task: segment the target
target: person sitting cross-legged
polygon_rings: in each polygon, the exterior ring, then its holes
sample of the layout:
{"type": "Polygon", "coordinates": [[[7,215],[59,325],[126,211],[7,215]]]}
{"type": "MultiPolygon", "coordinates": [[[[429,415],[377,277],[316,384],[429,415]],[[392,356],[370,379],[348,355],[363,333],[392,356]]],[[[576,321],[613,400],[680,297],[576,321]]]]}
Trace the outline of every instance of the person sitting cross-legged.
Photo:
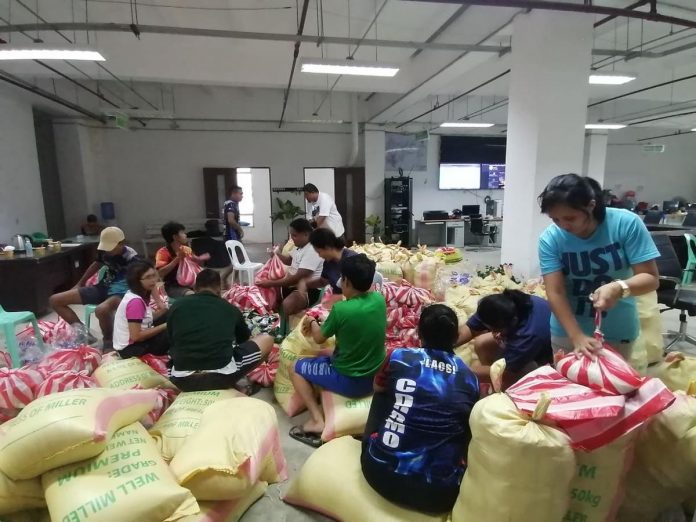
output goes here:
{"type": "Polygon", "coordinates": [[[252,338],[248,327],[239,309],[221,297],[221,278],[219,273],[211,269],[204,269],[198,274],[194,288],[195,294],[182,297],[173,304],[170,310],[167,325],[171,345],[170,354],[172,361],[171,380],[181,391],[200,391],[233,388],[248,373],[266,360],[273,346],[273,337],[263,334],[252,338]]]}
{"type": "Polygon", "coordinates": [[[185,258],[190,258],[198,264],[201,264],[210,259],[210,254],[204,254],[200,256],[195,255],[190,247],[184,225],[176,222],[169,222],[162,225],[161,232],[166,245],[157,251],[155,265],[161,278],[163,279],[166,293],[170,298],[177,298],[194,293],[192,288],[180,285],[178,281],[178,268],[185,258]]]}
{"type": "Polygon", "coordinates": [[[336,346],[332,355],[299,359],[290,369],[292,384],[312,417],[302,426],[295,426],[289,431],[292,438],[315,447],[321,444],[320,435],[324,428],[323,412],[314,395],[313,385],[344,396],[354,398],[366,396],[372,392],[373,378],[381,366],[385,358],[386,316],[386,303],[381,293],[371,291],[376,265],[363,254],[345,258],[341,262],[341,286],[346,300],[334,304],[325,322],[321,326],[316,319],[305,320],[303,333],[320,345],[332,336],[336,336],[336,346]]]}

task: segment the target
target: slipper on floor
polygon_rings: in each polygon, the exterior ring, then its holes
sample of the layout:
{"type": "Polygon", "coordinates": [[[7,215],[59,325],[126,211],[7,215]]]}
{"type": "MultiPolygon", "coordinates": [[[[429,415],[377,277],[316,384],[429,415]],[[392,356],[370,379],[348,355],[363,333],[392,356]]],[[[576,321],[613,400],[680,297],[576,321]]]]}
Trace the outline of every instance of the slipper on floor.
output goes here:
{"type": "Polygon", "coordinates": [[[319,448],[323,443],[319,434],[313,433],[305,432],[302,426],[293,426],[289,432],[289,436],[294,439],[300,442],[310,446],[314,448],[319,448]]]}

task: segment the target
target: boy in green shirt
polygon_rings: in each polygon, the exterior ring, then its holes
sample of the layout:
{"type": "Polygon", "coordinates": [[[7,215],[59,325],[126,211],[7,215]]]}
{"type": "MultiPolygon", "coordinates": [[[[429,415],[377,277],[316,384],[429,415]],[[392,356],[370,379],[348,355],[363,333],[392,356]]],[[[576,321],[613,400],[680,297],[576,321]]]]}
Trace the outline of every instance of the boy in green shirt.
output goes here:
{"type": "Polygon", "coordinates": [[[321,326],[315,318],[304,322],[304,336],[311,336],[320,345],[335,334],[336,346],[333,355],[314,358],[299,359],[291,369],[291,379],[295,389],[312,416],[303,426],[295,426],[290,431],[290,437],[315,447],[321,444],[319,436],[325,427],[322,410],[314,396],[312,385],[352,398],[362,397],[371,393],[373,389],[373,378],[385,360],[386,308],[384,297],[380,293],[370,291],[375,273],[375,263],[362,254],[345,258],[341,261],[341,287],[346,300],[334,304],[326,321],[321,326]]]}

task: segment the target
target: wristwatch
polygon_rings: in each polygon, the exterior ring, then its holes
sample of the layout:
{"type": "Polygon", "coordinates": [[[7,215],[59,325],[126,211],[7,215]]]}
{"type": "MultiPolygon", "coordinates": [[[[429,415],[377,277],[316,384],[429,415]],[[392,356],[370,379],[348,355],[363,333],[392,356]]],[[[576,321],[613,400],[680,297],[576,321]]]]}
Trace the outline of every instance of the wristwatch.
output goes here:
{"type": "Polygon", "coordinates": [[[618,283],[622,290],[622,298],[626,298],[630,296],[631,292],[630,288],[627,283],[623,280],[618,279],[614,282],[618,283]]]}

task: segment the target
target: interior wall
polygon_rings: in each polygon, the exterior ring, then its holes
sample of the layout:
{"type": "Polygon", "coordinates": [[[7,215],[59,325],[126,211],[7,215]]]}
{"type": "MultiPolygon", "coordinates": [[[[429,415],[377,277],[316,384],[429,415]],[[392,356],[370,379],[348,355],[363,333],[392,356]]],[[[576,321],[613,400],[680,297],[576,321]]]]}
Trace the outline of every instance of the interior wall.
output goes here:
{"type": "Polygon", "coordinates": [[[14,234],[21,233],[46,232],[46,223],[35,135],[32,107],[30,103],[0,88],[0,243],[7,243],[14,234]]]}
{"type": "Polygon", "coordinates": [[[272,240],[271,228],[269,224],[271,212],[271,198],[270,173],[267,168],[255,168],[251,167],[252,181],[252,186],[254,205],[254,227],[244,227],[245,241],[251,243],[270,243],[272,240]]]}

